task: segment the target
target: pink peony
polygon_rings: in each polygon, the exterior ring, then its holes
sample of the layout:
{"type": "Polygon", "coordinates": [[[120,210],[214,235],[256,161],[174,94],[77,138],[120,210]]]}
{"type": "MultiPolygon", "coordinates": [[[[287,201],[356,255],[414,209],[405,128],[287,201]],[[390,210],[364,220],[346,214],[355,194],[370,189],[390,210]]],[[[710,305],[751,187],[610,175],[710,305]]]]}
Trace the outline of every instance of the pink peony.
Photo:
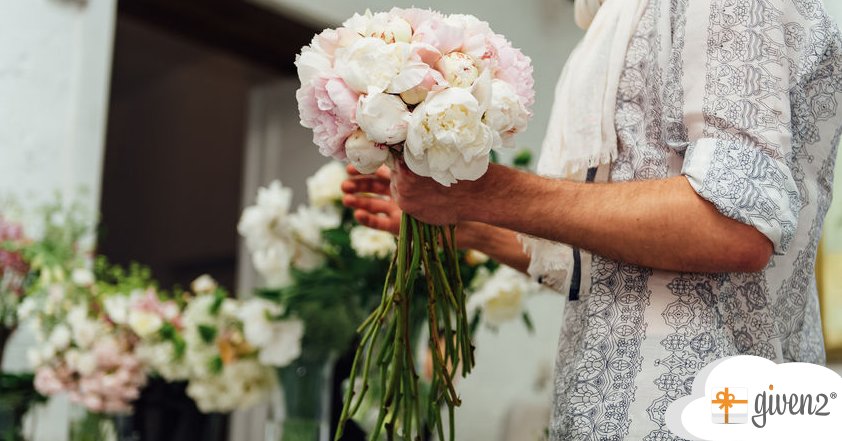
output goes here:
{"type": "Polygon", "coordinates": [[[359,95],[353,91],[339,78],[317,78],[308,84],[303,84],[296,94],[302,125],[313,130],[313,142],[319,146],[321,155],[333,157],[338,160],[346,159],[344,148],[345,141],[357,128],[355,116],[359,95]]]}
{"type": "Polygon", "coordinates": [[[523,104],[530,112],[535,100],[533,69],[530,58],[522,53],[519,49],[513,47],[510,41],[498,34],[491,34],[488,39],[484,53],[479,54],[479,58],[493,63],[493,77],[505,81],[514,87],[523,104]]]}
{"type": "Polygon", "coordinates": [[[34,386],[38,392],[44,395],[53,395],[65,391],[68,385],[65,381],[66,379],[61,378],[56,370],[51,367],[45,366],[37,369],[34,380],[34,386]]]}
{"type": "MultiPolygon", "coordinates": [[[[414,8],[405,9],[393,8],[390,14],[399,16],[410,24],[413,30],[412,42],[425,45],[438,52],[439,56],[459,49],[463,46],[466,36],[465,30],[461,23],[449,19],[440,13],[429,10],[414,8]]],[[[429,65],[435,64],[434,59],[429,65]]]]}

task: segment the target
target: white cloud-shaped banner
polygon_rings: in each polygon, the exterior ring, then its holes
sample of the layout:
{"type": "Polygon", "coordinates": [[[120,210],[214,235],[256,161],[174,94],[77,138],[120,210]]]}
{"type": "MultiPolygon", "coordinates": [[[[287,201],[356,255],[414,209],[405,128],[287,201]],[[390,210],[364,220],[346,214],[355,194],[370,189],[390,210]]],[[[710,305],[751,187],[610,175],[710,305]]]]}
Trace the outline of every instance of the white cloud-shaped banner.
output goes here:
{"type": "Polygon", "coordinates": [[[736,356],[719,360],[707,366],[695,378],[692,394],[672,403],[666,413],[667,426],[676,435],[689,440],[716,441],[736,441],[819,440],[842,439],[842,376],[822,366],[805,363],[792,363],[778,364],[763,358],[751,356],[736,356]]]}

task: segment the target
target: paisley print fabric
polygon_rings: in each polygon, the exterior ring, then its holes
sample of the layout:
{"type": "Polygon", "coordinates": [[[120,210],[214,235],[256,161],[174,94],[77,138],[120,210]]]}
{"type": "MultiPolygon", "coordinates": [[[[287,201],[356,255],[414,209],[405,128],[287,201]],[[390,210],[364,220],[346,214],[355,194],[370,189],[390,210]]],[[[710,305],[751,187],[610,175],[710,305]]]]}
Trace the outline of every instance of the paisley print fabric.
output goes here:
{"type": "Polygon", "coordinates": [[[780,362],[796,361],[825,363],[814,271],[816,252],[824,217],[830,203],[834,164],[842,123],[842,37],[819,0],[651,0],[629,47],[617,100],[615,121],[620,145],[619,156],[610,169],[611,181],[648,180],[684,175],[701,197],[709,201],[724,215],[757,228],[773,242],[776,254],[763,272],[748,274],[685,274],[656,271],[592,256],[590,274],[578,301],[568,302],[561,334],[555,382],[555,400],[550,435],[552,440],[678,440],[665,426],[664,415],[669,404],[688,393],[697,372],[712,361],[728,355],[752,354],[780,362]]]}

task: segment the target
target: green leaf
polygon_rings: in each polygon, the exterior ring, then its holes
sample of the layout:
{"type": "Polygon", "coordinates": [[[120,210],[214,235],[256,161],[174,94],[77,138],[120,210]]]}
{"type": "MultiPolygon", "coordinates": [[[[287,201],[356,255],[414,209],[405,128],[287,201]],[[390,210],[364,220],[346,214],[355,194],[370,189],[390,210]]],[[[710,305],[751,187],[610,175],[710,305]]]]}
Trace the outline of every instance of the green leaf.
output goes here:
{"type": "Polygon", "coordinates": [[[533,157],[533,155],[531,151],[527,149],[524,149],[517,154],[513,161],[513,166],[520,168],[528,168],[531,164],[533,157]]]}
{"type": "Polygon", "coordinates": [[[535,333],[535,328],[530,316],[527,312],[523,312],[522,317],[524,323],[531,335],[535,333]]]}
{"type": "Polygon", "coordinates": [[[223,360],[218,356],[210,360],[209,364],[209,368],[212,374],[217,374],[221,373],[224,367],[224,365],[223,360]]]}
{"type": "Polygon", "coordinates": [[[201,338],[204,343],[208,344],[212,344],[215,340],[218,332],[216,328],[212,326],[208,325],[199,325],[197,329],[201,338]]]}

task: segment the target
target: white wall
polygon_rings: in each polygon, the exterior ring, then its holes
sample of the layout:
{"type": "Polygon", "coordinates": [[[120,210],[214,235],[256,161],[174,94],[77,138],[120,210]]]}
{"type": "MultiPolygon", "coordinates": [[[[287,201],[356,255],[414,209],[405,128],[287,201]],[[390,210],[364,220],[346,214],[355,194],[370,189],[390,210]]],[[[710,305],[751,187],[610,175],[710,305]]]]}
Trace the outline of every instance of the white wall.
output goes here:
{"type": "MultiPolygon", "coordinates": [[[[488,21],[496,32],[505,35],[534,60],[537,97],[534,118],[529,129],[519,140],[519,145],[538,151],[544,135],[556,82],[567,56],[581,36],[581,31],[573,24],[572,3],[566,0],[487,0],[482,2],[467,0],[380,0],[362,1],[328,0],[247,0],[278,8],[285,13],[294,15],[319,27],[336,26],[355,12],[388,10],[393,6],[430,8],[449,13],[469,13],[488,21]]],[[[563,299],[557,295],[545,295],[532,300],[529,308],[536,326],[536,333],[530,336],[520,323],[513,323],[496,332],[482,330],[477,337],[477,368],[468,379],[462,380],[459,386],[464,399],[458,414],[457,439],[466,441],[479,440],[527,439],[520,435],[506,435],[506,419],[516,408],[549,406],[551,394],[547,387],[536,391],[536,384],[551,378],[563,308],[563,299]]],[[[531,417],[548,422],[549,416],[536,409],[531,417]]]]}
{"type": "MultiPolygon", "coordinates": [[[[108,86],[116,0],[3,0],[0,4],[0,198],[13,197],[25,209],[50,200],[59,189],[73,196],[83,187],[89,190],[82,201],[94,211],[98,206],[108,86]]],[[[43,424],[50,432],[38,433],[38,440],[63,441],[67,404],[53,402],[49,413],[41,415],[41,421],[55,421],[59,424],[43,424]]],[[[22,370],[27,368],[24,354],[29,336],[18,333],[7,353],[5,370],[22,370]]]]}

